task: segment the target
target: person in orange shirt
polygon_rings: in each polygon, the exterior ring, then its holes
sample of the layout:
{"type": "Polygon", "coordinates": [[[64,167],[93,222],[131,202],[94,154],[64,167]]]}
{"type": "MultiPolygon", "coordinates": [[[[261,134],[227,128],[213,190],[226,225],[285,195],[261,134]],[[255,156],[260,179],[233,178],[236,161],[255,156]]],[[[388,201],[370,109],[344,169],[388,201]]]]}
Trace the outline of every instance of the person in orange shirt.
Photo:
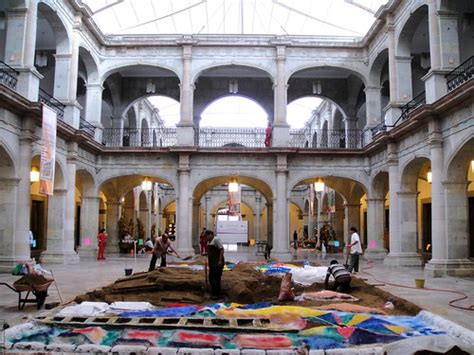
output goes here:
{"type": "Polygon", "coordinates": [[[105,260],[105,256],[104,255],[107,237],[107,235],[105,231],[105,229],[101,229],[97,236],[98,242],[98,253],[97,260],[105,260]]]}

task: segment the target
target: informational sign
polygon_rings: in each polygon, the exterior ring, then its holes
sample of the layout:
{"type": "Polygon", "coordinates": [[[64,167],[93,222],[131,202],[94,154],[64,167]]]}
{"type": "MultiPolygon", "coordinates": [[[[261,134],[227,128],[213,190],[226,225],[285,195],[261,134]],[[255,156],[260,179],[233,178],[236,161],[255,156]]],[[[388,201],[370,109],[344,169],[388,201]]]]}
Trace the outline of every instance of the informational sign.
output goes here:
{"type": "Polygon", "coordinates": [[[56,142],[57,118],[56,112],[44,104],[42,110],[42,141],[40,165],[40,180],[39,193],[46,195],[53,195],[54,187],[55,162],[56,142]]]}
{"type": "Polygon", "coordinates": [[[216,226],[216,235],[221,239],[222,243],[232,244],[239,243],[248,243],[248,221],[217,221],[216,226]]]}

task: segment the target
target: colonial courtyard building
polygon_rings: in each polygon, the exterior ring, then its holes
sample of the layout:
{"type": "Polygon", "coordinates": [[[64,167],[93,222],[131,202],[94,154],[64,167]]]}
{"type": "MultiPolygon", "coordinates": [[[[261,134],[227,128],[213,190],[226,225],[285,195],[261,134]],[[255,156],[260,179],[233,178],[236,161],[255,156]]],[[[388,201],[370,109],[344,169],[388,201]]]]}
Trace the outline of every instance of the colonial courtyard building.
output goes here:
{"type": "MultiPolygon", "coordinates": [[[[457,0],[380,0],[375,10],[346,1],[352,12],[344,15],[349,24],[361,12],[375,20],[367,32],[359,35],[248,34],[242,15],[239,34],[214,34],[203,25],[201,29],[172,33],[173,22],[199,22],[198,4],[168,10],[150,7],[152,2],[93,1],[77,0],[5,0],[0,2],[0,207],[0,269],[9,272],[14,264],[40,253],[46,262],[73,263],[96,250],[98,229],[104,227],[109,235],[108,252],[119,252],[125,231],[140,240],[171,227],[176,234],[175,246],[182,255],[197,252],[201,228],[214,228],[219,215],[226,206],[229,183],[238,183],[241,197],[240,218],[248,222],[248,242],[271,242],[276,258],[289,258],[293,230],[308,241],[317,236],[324,221],[330,223],[341,246],[347,240],[351,225],[361,230],[367,259],[383,259],[386,265],[424,265],[425,272],[434,276],[474,274],[474,80],[474,1],[457,0]],[[201,115],[211,103],[230,94],[252,99],[264,110],[272,127],[271,144],[265,145],[265,128],[201,127],[201,115]],[[291,129],[287,119],[287,105],[303,97],[323,98],[303,129],[291,129]],[[160,113],[147,98],[158,94],[179,101],[179,121],[174,128],[165,125],[160,113]],[[116,33],[105,25],[107,19],[125,23],[136,16],[139,23],[116,33]],[[44,124],[48,111],[57,117],[56,130],[44,124]],[[49,173],[55,171],[48,194],[43,194],[49,173]],[[150,19],[138,19],[137,10],[153,12],[150,19]],[[29,178],[41,168],[42,181],[29,178]],[[152,26],[148,33],[133,31],[144,26],[152,26]]],[[[287,11],[287,15],[350,31],[344,25],[334,25],[281,2],[260,1],[287,11]]],[[[209,8],[207,26],[214,16],[209,8]]],[[[247,2],[240,2],[242,13],[247,2]]]]}

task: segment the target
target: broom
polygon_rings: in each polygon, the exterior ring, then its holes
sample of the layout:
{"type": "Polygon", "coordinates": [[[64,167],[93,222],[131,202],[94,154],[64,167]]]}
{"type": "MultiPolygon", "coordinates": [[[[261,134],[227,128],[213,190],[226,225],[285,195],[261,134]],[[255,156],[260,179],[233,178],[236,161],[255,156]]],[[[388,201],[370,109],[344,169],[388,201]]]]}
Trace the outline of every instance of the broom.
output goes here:
{"type": "Polygon", "coordinates": [[[349,264],[348,264],[350,253],[350,248],[347,248],[346,246],[347,251],[346,258],[345,262],[343,266],[348,270],[349,268],[349,264]]]}

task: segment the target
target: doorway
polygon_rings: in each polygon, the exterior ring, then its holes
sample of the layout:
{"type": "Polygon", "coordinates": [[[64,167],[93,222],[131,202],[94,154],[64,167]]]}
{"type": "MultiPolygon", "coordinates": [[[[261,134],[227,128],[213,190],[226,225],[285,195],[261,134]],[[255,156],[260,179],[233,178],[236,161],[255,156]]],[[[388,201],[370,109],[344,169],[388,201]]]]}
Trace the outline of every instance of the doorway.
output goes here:
{"type": "Polygon", "coordinates": [[[41,254],[42,251],[46,249],[46,242],[45,237],[46,225],[45,220],[46,200],[39,200],[35,199],[31,201],[30,228],[33,235],[33,238],[31,246],[31,258],[38,258],[41,254]]]}

